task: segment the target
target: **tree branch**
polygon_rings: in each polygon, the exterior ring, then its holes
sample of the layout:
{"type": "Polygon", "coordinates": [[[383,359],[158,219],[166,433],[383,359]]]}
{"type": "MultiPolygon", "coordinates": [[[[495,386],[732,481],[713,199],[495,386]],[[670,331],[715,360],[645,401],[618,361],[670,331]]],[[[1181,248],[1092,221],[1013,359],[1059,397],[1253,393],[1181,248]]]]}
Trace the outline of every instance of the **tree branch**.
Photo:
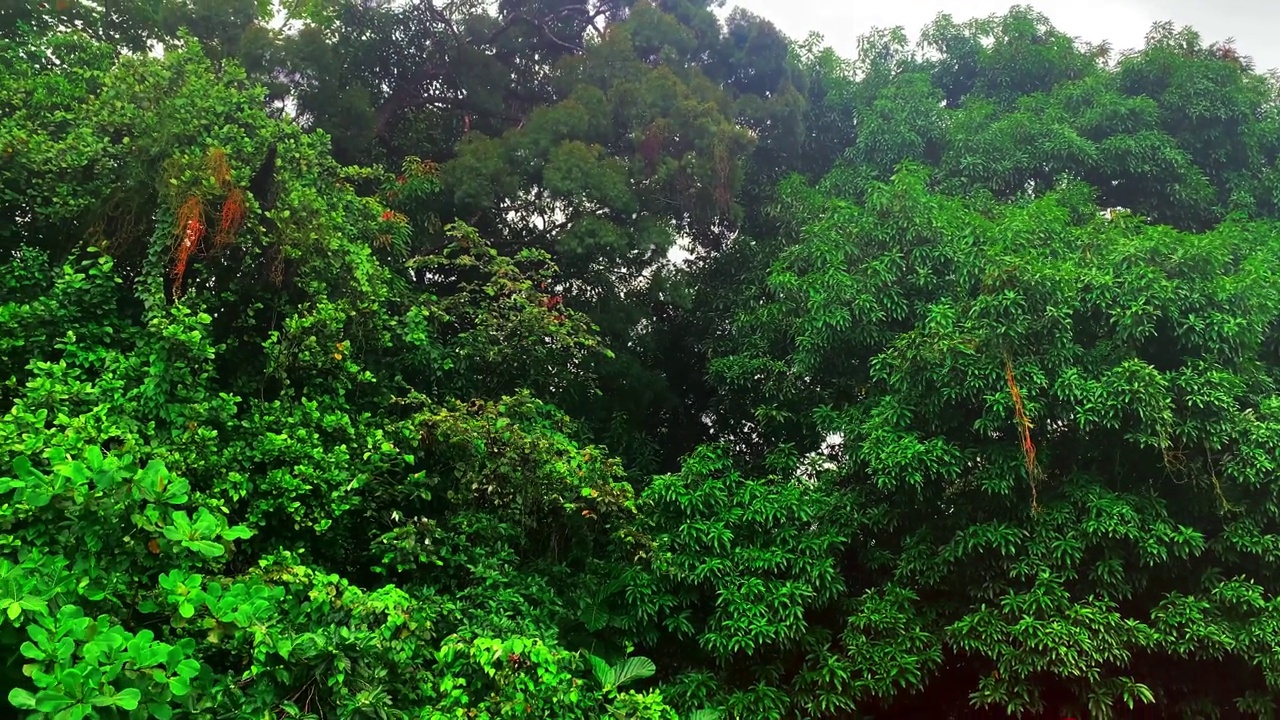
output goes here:
{"type": "MultiPolygon", "coordinates": [[[[444,96],[432,96],[423,94],[413,98],[415,93],[421,93],[426,84],[433,81],[446,79],[448,72],[440,66],[423,65],[410,79],[393,91],[388,99],[377,108],[375,122],[375,130],[378,137],[383,137],[390,124],[400,112],[444,100],[444,96]]],[[[455,102],[461,98],[449,98],[455,102]]]]}
{"type": "MultiPolygon", "coordinates": [[[[433,81],[445,80],[451,76],[447,59],[432,65],[424,65],[410,78],[391,92],[389,98],[376,110],[375,131],[378,137],[385,138],[393,121],[403,112],[434,104],[448,104],[459,109],[465,109],[465,88],[457,88],[458,96],[453,97],[425,94],[425,87],[433,81]]],[[[541,37],[562,48],[576,54],[584,52],[583,45],[556,36],[549,25],[554,20],[577,14],[586,27],[596,27],[595,22],[601,13],[591,14],[588,3],[566,6],[540,19],[522,13],[512,14],[479,43],[479,47],[491,47],[516,25],[523,23],[536,29],[541,37]]],[[[468,45],[452,19],[436,5],[435,0],[422,0],[419,5],[433,24],[439,26],[451,37],[457,48],[468,45]]]]}

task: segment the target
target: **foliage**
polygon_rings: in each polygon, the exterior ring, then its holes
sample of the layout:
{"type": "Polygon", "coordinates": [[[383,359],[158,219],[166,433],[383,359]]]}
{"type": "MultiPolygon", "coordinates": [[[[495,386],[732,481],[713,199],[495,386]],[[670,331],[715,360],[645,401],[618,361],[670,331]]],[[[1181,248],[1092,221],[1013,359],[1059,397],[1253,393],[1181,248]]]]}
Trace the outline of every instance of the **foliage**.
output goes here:
{"type": "Polygon", "coordinates": [[[441,250],[409,264],[379,240],[387,208],[352,187],[380,170],[341,167],[328,158],[324,139],[268,117],[255,92],[218,73],[193,44],[158,58],[114,56],[82,37],[32,35],[31,46],[75,55],[75,66],[8,48],[9,103],[37,97],[64,122],[44,123],[39,102],[7,115],[1,134],[17,149],[1,180],[17,221],[6,226],[0,319],[6,340],[0,453],[14,474],[3,482],[7,652],[27,658],[22,673],[6,677],[15,706],[61,718],[117,711],[135,716],[234,714],[452,715],[497,692],[491,717],[508,717],[520,703],[588,716],[663,717],[661,696],[574,688],[589,677],[576,651],[554,644],[564,598],[591,577],[565,575],[592,547],[625,553],[643,539],[628,529],[634,501],[616,460],[587,442],[574,422],[542,399],[567,392],[568,376],[541,370],[549,356],[574,365],[599,349],[584,318],[539,288],[554,268],[536,251],[501,257],[466,225],[447,227],[441,250]],[[227,186],[243,190],[244,215],[220,245],[204,233],[192,249],[172,226],[199,221],[178,211],[191,197],[208,214],[227,201],[227,186]],[[511,649],[517,665],[501,672],[486,659],[494,642],[511,649]],[[83,169],[59,184],[32,180],[68,161],[83,169]],[[482,695],[452,694],[468,677],[482,695]]]}
{"type": "Polygon", "coordinates": [[[879,717],[1274,717],[1280,688],[1277,474],[1280,290],[1280,92],[1233,47],[1166,24],[1154,27],[1143,49],[1123,56],[1070,39],[1030,8],[964,22],[940,15],[912,48],[900,28],[869,33],[855,58],[841,58],[815,37],[793,42],[763,18],[698,0],[290,1],[67,2],[0,8],[0,642],[4,695],[26,717],[565,718],[636,720],[879,717]]]}
{"type": "MultiPolygon", "coordinates": [[[[1203,689],[1176,689],[1160,682],[1177,659],[1196,657],[1204,674],[1217,664],[1225,675],[1214,691],[1249,682],[1241,671],[1272,650],[1253,646],[1252,624],[1271,622],[1263,600],[1249,611],[1232,599],[1266,575],[1242,546],[1220,544],[1244,525],[1263,539],[1272,520],[1270,491],[1245,457],[1262,457],[1273,380],[1263,363],[1275,317],[1273,225],[1232,221],[1207,234],[1191,235],[1096,211],[1089,190],[1071,185],[1037,200],[992,207],[929,192],[926,174],[916,168],[870,188],[855,203],[798,185],[796,202],[807,204],[806,240],[782,256],[769,275],[775,300],[742,318],[762,341],[776,333],[788,359],[780,364],[750,346],[719,364],[726,377],[769,372],[765,424],[798,422],[841,438],[830,470],[860,498],[861,580],[884,599],[897,598],[906,628],[990,671],[971,692],[974,702],[1039,712],[1051,692],[1088,701],[1090,716],[1106,716],[1115,702],[1158,701],[1171,707],[1202,698],[1203,689]],[[1213,661],[1188,649],[1180,638],[1200,634],[1218,613],[1238,618],[1240,632],[1213,661]],[[1035,444],[1018,440],[1009,421],[1021,401],[1034,423],[1035,444]],[[1167,615],[1186,601],[1200,606],[1204,615],[1167,615]]],[[[939,656],[919,667],[921,645],[878,657],[878,663],[915,668],[900,678],[941,671],[939,656]]],[[[864,630],[857,611],[845,632],[864,630]]],[[[1265,664],[1256,664],[1258,682],[1268,677],[1265,664]]]]}

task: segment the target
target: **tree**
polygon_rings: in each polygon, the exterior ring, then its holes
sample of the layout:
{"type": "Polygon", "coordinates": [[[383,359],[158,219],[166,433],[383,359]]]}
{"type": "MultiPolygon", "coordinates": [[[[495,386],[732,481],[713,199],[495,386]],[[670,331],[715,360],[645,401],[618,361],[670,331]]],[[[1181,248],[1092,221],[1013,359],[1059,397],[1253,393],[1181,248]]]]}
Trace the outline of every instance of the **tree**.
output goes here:
{"type": "Polygon", "coordinates": [[[34,716],[551,717],[632,720],[885,717],[1271,717],[1277,692],[1276,352],[1280,93],[1228,44],[1205,45],[1192,31],[1157,25],[1143,50],[1123,57],[1071,40],[1029,8],[967,22],[940,15],[913,49],[900,29],[871,32],[849,60],[741,10],[720,19],[702,0],[628,2],[311,0],[287,3],[168,1],[0,9],[0,646],[13,660],[1,674],[10,704],[34,716]]]}
{"type": "MultiPolygon", "coordinates": [[[[1267,422],[1274,225],[1268,198],[1276,90],[1228,53],[1205,50],[1187,33],[1176,64],[1159,29],[1147,49],[1113,66],[1064,39],[1032,14],[1019,11],[961,27],[943,17],[924,34],[932,53],[916,57],[892,32],[871,37],[851,69],[811,49],[805,61],[826,93],[810,112],[854,117],[843,158],[824,174],[787,179],[772,214],[782,226],[776,238],[748,238],[716,260],[737,276],[736,319],[711,345],[719,430],[749,474],[781,467],[792,480],[765,494],[741,477],[716,493],[771,508],[802,486],[819,506],[835,497],[838,521],[809,523],[800,543],[837,564],[843,592],[808,594],[794,642],[759,645],[715,625],[715,611],[657,611],[653,626],[677,627],[704,648],[740,637],[731,662],[696,664],[672,684],[747,716],[833,716],[856,709],[894,718],[963,711],[972,704],[1009,712],[1112,718],[1144,704],[1164,714],[1230,707],[1265,713],[1276,683],[1253,632],[1272,623],[1269,570],[1252,558],[1270,542],[1272,501],[1252,469],[1228,479],[1228,464],[1266,456],[1267,422]],[[1215,88],[1162,108],[1156,87],[1173,79],[1215,88]],[[1203,123],[1194,136],[1178,134],[1188,106],[1203,123]],[[1142,86],[1128,79],[1155,66],[1167,78],[1142,86]],[[1218,138],[1213,154],[1197,151],[1204,138],[1218,138]]],[[[736,581],[700,608],[768,607],[749,590],[779,578],[774,558],[800,559],[802,552],[759,552],[729,514],[708,520],[691,511],[671,518],[659,547],[681,558],[679,537],[725,538],[685,559],[711,568],[749,551],[758,561],[728,573],[736,581]]],[[[680,592],[694,592],[714,574],[682,578],[680,592]]]]}
{"type": "Polygon", "coordinates": [[[834,662],[852,685],[835,684],[855,698],[892,700],[911,687],[924,688],[929,708],[995,705],[1012,713],[1044,710],[1107,717],[1121,704],[1155,703],[1167,709],[1225,706],[1273,684],[1251,630],[1274,621],[1264,596],[1270,573],[1252,560],[1274,519],[1262,468],[1273,374],[1263,369],[1269,341],[1274,225],[1233,221],[1205,234],[1185,234],[1128,216],[1099,216],[1090,188],[1069,184],[1037,200],[993,205],[931,192],[928,172],[915,167],[853,198],[794,183],[792,200],[804,208],[803,238],[770,269],[768,302],[740,317],[741,350],[715,366],[737,388],[755,387],[762,429],[771,437],[810,438],[802,453],[831,433],[840,438],[821,476],[850,499],[841,530],[856,539],[844,566],[851,592],[808,672],[834,662]],[[1181,661],[1222,680],[1189,685],[1181,661]],[[1237,632],[1217,650],[1185,638],[1237,632]]]}
{"type": "MultiPolygon", "coordinates": [[[[618,462],[585,438],[579,425],[551,404],[598,344],[584,318],[540,289],[555,268],[536,250],[502,257],[465,224],[445,227],[442,251],[404,264],[401,217],[352,185],[383,176],[379,170],[341,166],[330,157],[325,139],[268,116],[255,89],[227,65],[220,74],[194,42],[158,57],[124,56],[81,34],[29,34],[5,41],[3,142],[11,151],[0,181],[15,218],[3,228],[5,262],[0,267],[5,383],[0,443],[5,501],[0,526],[0,597],[9,618],[0,644],[28,661],[27,673],[5,675],[11,703],[39,715],[106,713],[202,716],[232,712],[450,714],[488,704],[496,717],[518,709],[564,716],[671,717],[660,695],[587,682],[587,658],[555,637],[579,612],[573,601],[595,582],[593,552],[628,554],[645,544],[632,528],[635,504],[618,462]],[[567,369],[547,371],[550,356],[567,369]]],[[[429,173],[412,180],[430,193],[429,173]]]]}

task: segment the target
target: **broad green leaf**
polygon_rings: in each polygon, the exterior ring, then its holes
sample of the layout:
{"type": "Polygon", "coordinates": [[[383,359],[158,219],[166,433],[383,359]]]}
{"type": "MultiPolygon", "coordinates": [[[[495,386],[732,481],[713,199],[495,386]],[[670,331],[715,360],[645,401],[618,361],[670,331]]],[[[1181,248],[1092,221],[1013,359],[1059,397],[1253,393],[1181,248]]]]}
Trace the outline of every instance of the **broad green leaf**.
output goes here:
{"type": "Polygon", "coordinates": [[[622,661],[613,668],[614,681],[613,686],[620,687],[632,681],[648,678],[656,673],[656,666],[650,659],[636,656],[628,658],[622,661]]]}
{"type": "Polygon", "coordinates": [[[230,526],[222,531],[221,535],[225,539],[230,540],[245,539],[253,536],[254,532],[253,530],[244,526],[230,526]]]}
{"type": "Polygon", "coordinates": [[[75,704],[75,702],[61,693],[53,690],[43,690],[36,694],[33,704],[34,709],[40,712],[49,713],[54,713],[69,707],[75,704]]]}
{"type": "Polygon", "coordinates": [[[21,709],[35,709],[36,705],[36,696],[29,691],[24,689],[15,687],[9,692],[8,697],[9,702],[15,707],[21,709]]]}
{"type": "Polygon", "coordinates": [[[141,692],[135,688],[127,688],[118,692],[114,697],[115,704],[120,707],[126,710],[132,710],[138,707],[141,697],[141,692]]]}
{"type": "Polygon", "coordinates": [[[222,544],[206,540],[186,540],[182,542],[183,546],[196,551],[206,557],[218,557],[225,554],[225,548],[222,544]]]}
{"type": "Polygon", "coordinates": [[[168,685],[170,690],[175,696],[182,697],[186,695],[190,692],[191,688],[190,682],[188,678],[180,676],[176,676],[168,678],[168,685]]]}
{"type": "Polygon", "coordinates": [[[605,660],[594,655],[588,654],[587,658],[591,667],[595,677],[602,687],[608,689],[615,686],[615,675],[614,671],[605,660]]]}

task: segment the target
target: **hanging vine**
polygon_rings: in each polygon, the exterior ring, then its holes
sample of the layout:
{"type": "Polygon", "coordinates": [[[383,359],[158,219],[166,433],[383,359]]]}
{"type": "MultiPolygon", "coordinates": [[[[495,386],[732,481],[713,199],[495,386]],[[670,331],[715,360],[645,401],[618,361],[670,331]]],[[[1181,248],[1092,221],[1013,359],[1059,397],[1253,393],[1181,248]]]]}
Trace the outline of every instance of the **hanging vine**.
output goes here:
{"type": "Polygon", "coordinates": [[[1015,378],[1011,354],[1006,350],[1004,354],[1004,366],[1006,379],[1010,392],[1014,408],[1015,417],[1020,437],[1020,443],[1024,458],[1031,489],[1031,505],[1033,512],[1038,512],[1038,483],[1040,472],[1036,459],[1036,449],[1030,433],[1031,422],[1026,412],[1020,391],[1015,378]]]}
{"type": "Polygon", "coordinates": [[[179,296],[187,267],[191,258],[197,251],[201,240],[205,234],[204,209],[203,204],[197,196],[193,195],[181,206],[177,214],[175,233],[177,241],[173,253],[172,275],[174,282],[173,291],[174,297],[179,296]]]}

